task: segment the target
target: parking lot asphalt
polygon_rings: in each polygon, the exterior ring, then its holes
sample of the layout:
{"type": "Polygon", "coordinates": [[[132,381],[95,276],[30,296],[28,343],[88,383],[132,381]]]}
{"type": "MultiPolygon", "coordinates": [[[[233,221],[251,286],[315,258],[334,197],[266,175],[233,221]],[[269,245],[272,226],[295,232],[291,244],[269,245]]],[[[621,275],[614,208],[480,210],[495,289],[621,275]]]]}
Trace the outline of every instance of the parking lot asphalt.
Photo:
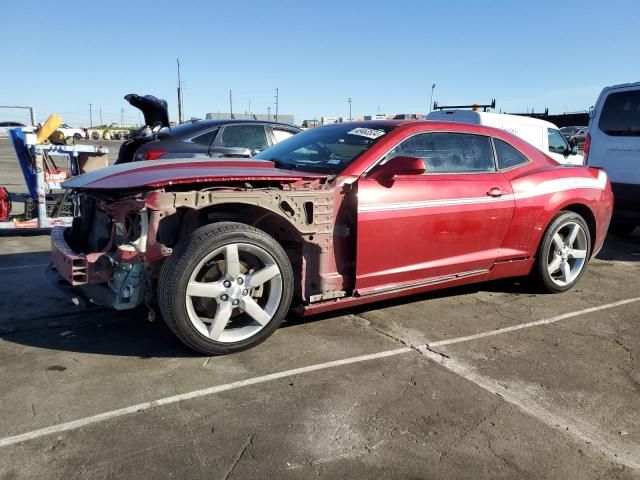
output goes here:
{"type": "Polygon", "coordinates": [[[143,311],[118,313],[98,308],[85,310],[72,304],[45,281],[43,270],[49,259],[49,236],[0,237],[0,478],[205,478],[209,479],[296,478],[529,478],[533,479],[640,478],[640,231],[629,237],[610,236],[574,291],[559,295],[539,294],[524,281],[512,280],[456,288],[303,320],[292,317],[266,342],[252,350],[225,357],[200,357],[182,346],[161,321],[149,322],[143,311]]]}

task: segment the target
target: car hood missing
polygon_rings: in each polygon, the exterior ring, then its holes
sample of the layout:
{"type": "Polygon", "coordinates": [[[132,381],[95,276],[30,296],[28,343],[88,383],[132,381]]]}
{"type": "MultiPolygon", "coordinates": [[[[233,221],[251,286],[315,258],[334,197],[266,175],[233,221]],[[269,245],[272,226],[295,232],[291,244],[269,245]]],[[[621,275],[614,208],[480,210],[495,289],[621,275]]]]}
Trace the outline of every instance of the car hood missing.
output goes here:
{"type": "Polygon", "coordinates": [[[290,183],[301,180],[311,180],[327,178],[327,175],[300,171],[294,171],[275,168],[272,161],[226,159],[214,160],[180,160],[162,161],[156,160],[122,164],[104,168],[72,178],[61,185],[65,188],[84,190],[112,190],[146,188],[156,188],[179,184],[233,181],[277,181],[285,183],[290,183]]]}

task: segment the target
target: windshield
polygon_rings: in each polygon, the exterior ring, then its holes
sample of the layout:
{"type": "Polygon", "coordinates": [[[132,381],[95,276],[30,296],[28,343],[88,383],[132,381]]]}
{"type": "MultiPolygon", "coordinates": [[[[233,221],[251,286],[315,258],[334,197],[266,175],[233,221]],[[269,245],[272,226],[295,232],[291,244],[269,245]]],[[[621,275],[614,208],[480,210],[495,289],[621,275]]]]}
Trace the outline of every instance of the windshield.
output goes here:
{"type": "Polygon", "coordinates": [[[298,134],[260,153],[254,158],[275,161],[277,168],[296,169],[326,173],[339,173],[355,160],[358,156],[368,149],[394,128],[393,126],[357,126],[353,124],[337,124],[314,128],[298,134]]]}

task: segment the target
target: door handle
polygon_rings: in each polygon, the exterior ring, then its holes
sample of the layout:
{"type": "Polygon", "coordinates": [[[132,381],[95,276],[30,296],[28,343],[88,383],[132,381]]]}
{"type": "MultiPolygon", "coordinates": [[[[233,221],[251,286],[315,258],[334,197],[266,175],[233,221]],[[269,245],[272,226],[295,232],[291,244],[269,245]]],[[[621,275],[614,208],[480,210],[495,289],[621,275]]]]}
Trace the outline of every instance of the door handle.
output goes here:
{"type": "Polygon", "coordinates": [[[487,195],[493,197],[500,197],[507,194],[507,192],[503,190],[498,187],[492,187],[494,188],[490,188],[487,192],[487,195]]]}

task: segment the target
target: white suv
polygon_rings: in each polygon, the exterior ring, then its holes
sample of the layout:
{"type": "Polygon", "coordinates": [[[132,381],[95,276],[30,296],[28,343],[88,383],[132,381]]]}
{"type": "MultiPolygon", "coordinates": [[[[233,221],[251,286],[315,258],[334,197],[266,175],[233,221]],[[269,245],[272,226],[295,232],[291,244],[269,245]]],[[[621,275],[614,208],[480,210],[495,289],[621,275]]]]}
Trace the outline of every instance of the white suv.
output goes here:
{"type": "Polygon", "coordinates": [[[584,151],[587,163],[591,166],[604,168],[610,177],[615,198],[612,230],[622,233],[630,233],[640,222],[640,82],[605,87],[591,112],[588,130],[585,140],[584,151]]]}

